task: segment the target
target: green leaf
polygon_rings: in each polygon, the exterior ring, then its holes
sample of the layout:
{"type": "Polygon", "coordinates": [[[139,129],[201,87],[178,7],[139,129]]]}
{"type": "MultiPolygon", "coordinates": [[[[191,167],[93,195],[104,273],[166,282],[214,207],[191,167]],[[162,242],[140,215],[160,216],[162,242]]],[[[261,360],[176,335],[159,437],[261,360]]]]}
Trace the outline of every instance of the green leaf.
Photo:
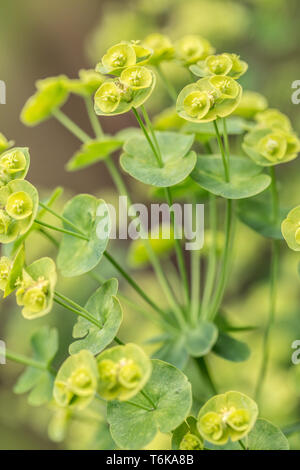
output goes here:
{"type": "Polygon", "coordinates": [[[189,357],[186,347],[186,340],[184,336],[180,335],[176,337],[165,341],[163,345],[153,354],[153,358],[161,360],[169,363],[178,368],[182,370],[186,365],[188,361],[189,357]]]}
{"type": "Polygon", "coordinates": [[[189,416],[180,426],[173,431],[172,436],[172,450],[199,450],[203,449],[203,440],[198,431],[197,426],[197,420],[193,416],[189,416]],[[182,448],[184,443],[184,439],[187,434],[192,434],[193,439],[198,445],[196,446],[202,449],[196,448],[198,449],[190,448],[191,449],[186,448],[182,448]]]}
{"type": "Polygon", "coordinates": [[[251,162],[250,160],[243,157],[230,156],[230,182],[225,182],[224,169],[221,157],[218,155],[210,155],[208,156],[199,156],[197,162],[196,166],[191,176],[200,186],[214,194],[229,199],[240,199],[254,196],[262,192],[270,185],[271,181],[270,175],[261,174],[261,168],[251,162]]]}
{"type": "Polygon", "coordinates": [[[57,77],[50,77],[43,80],[39,80],[36,82],[37,92],[27,100],[23,108],[21,114],[21,121],[28,126],[34,126],[51,117],[53,111],[61,107],[68,98],[69,92],[66,85],[68,80],[66,76],[62,75],[57,77]]]}
{"type": "Polygon", "coordinates": [[[58,350],[58,337],[57,330],[54,328],[50,329],[48,326],[44,326],[33,335],[31,339],[31,343],[33,351],[33,358],[45,366],[45,370],[29,367],[25,371],[19,378],[14,388],[14,393],[21,394],[31,391],[28,398],[29,404],[33,406],[39,406],[51,401],[54,381],[54,376],[48,371],[52,361],[58,350]]]}
{"type": "Polygon", "coordinates": [[[200,357],[206,355],[210,351],[217,340],[218,336],[218,330],[216,326],[212,323],[208,322],[200,322],[198,326],[186,332],[186,346],[187,350],[191,356],[196,357],[200,357]]]}
{"type": "Polygon", "coordinates": [[[239,201],[237,211],[239,219],[246,225],[264,237],[279,240],[284,239],[281,230],[281,221],[287,216],[288,210],[281,208],[279,216],[275,221],[273,215],[272,202],[263,198],[259,197],[248,200],[239,201]]]}
{"type": "MultiPolygon", "coordinates": [[[[173,200],[187,200],[189,203],[191,196],[198,198],[196,200],[204,199],[208,199],[208,192],[202,188],[189,176],[186,179],[170,188],[173,200]]],[[[150,192],[151,196],[157,199],[165,201],[165,192],[164,188],[156,187],[151,187],[150,192]]]]}
{"type": "MultiPolygon", "coordinates": [[[[64,233],[59,249],[57,261],[58,266],[63,276],[68,277],[78,276],[92,270],[99,262],[106,248],[109,239],[110,223],[108,209],[104,201],[93,196],[85,194],[75,196],[69,201],[64,208],[63,215],[66,219],[73,223],[76,227],[89,237],[89,241],[72,236],[64,233]]],[[[71,231],[70,226],[64,222],[64,228],[71,231]]]]}
{"type": "Polygon", "coordinates": [[[124,146],[124,153],[121,157],[120,161],[122,168],[134,178],[146,184],[161,187],[165,187],[172,186],[184,180],[190,174],[194,167],[196,162],[196,154],[190,150],[195,136],[182,135],[178,133],[168,132],[155,132],[160,150],[164,166],[160,168],[150,146],[145,137],[141,137],[133,138],[127,141],[124,146]]]}
{"type": "MultiPolygon", "coordinates": [[[[212,122],[205,123],[205,122],[200,123],[192,122],[187,122],[182,128],[182,132],[190,134],[195,134],[197,140],[204,141],[208,141],[216,137],[215,128],[212,122]]],[[[227,135],[242,135],[246,130],[248,124],[244,119],[237,117],[227,117],[226,120],[227,135]]],[[[222,136],[224,132],[223,125],[219,125],[219,131],[222,136]]]]}
{"type": "Polygon", "coordinates": [[[279,427],[264,419],[258,419],[253,429],[250,433],[248,437],[248,448],[251,450],[289,450],[289,443],[287,439],[282,432],[279,427]]]}
{"type": "Polygon", "coordinates": [[[76,171],[85,168],[105,159],[105,158],[118,149],[122,146],[123,141],[113,138],[115,137],[106,136],[100,139],[88,141],[88,142],[83,144],[80,149],[69,161],[66,166],[67,171],[76,171]]]}
{"type": "Polygon", "coordinates": [[[100,328],[80,316],[73,329],[73,338],[83,338],[73,343],[69,346],[70,355],[76,353],[83,349],[91,351],[94,355],[98,354],[107,346],[112,342],[117,333],[122,322],[123,316],[121,306],[115,295],[117,294],[118,286],[118,282],[115,278],[107,281],[90,297],[84,308],[89,311],[94,318],[98,321],[102,328],[100,328]]]}
{"type": "Polygon", "coordinates": [[[179,370],[167,363],[157,360],[152,360],[153,366],[153,371],[151,377],[144,389],[151,398],[155,404],[155,410],[149,402],[140,392],[132,401],[137,404],[149,408],[149,410],[139,408],[130,403],[113,401],[108,404],[108,414],[107,416],[112,436],[117,445],[125,449],[139,449],[144,447],[151,442],[159,430],[164,433],[169,432],[179,426],[188,414],[192,403],[192,399],[191,386],[186,376],[179,370]]]}
{"type": "Polygon", "coordinates": [[[216,354],[226,360],[234,362],[241,362],[246,361],[249,357],[251,353],[250,349],[246,343],[236,339],[220,331],[217,341],[212,350],[216,354]]]}

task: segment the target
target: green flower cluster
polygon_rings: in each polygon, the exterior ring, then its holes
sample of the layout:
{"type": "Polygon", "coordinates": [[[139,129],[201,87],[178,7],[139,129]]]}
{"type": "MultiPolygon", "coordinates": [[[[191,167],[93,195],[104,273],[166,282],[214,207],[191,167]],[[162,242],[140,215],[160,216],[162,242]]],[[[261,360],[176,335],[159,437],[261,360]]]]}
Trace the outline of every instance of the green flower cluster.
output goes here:
{"type": "Polygon", "coordinates": [[[136,395],[145,385],[149,379],[152,371],[151,362],[142,349],[132,343],[127,345],[114,347],[107,350],[95,358],[91,352],[87,350],[82,350],[78,353],[68,357],[61,367],[56,377],[54,387],[54,397],[57,404],[62,407],[69,407],[78,409],[82,409],[89,405],[97,393],[105,400],[115,400],[124,401],[136,395]]]}
{"type": "Polygon", "coordinates": [[[201,77],[196,83],[190,84],[184,87],[179,94],[176,105],[177,112],[181,118],[194,122],[209,122],[221,117],[225,117],[233,113],[239,104],[242,96],[242,87],[235,80],[247,71],[247,64],[236,55],[224,53],[219,55],[208,55],[189,68],[192,72],[201,77]]]}
{"type": "Polygon", "coordinates": [[[152,70],[144,66],[150,59],[153,53],[151,48],[137,41],[133,41],[129,43],[123,42],[115,45],[108,49],[101,62],[96,67],[96,71],[105,74],[113,75],[113,78],[109,78],[100,86],[95,95],[95,112],[99,115],[113,115],[125,113],[133,107],[139,107],[146,101],[151,94],[155,86],[156,78],[152,70]]]}
{"type": "Polygon", "coordinates": [[[198,416],[197,426],[200,433],[205,440],[214,444],[221,445],[226,444],[229,438],[234,442],[242,439],[251,431],[256,421],[258,414],[258,409],[256,404],[252,399],[241,393],[232,391],[221,395],[217,395],[210,399],[201,409],[198,416]]]}
{"type": "Polygon", "coordinates": [[[256,125],[244,136],[243,148],[249,157],[257,164],[261,166],[271,166],[287,162],[295,159],[300,149],[300,141],[296,135],[287,116],[275,109],[268,109],[255,115],[256,125]]]}

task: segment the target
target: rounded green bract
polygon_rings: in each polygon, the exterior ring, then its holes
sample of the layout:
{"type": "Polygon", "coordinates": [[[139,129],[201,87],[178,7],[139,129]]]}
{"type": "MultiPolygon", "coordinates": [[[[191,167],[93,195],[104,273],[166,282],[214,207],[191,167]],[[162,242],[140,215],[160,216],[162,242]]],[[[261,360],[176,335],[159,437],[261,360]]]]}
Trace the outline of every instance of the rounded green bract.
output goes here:
{"type": "Polygon", "coordinates": [[[197,422],[198,429],[203,438],[209,442],[218,445],[222,445],[226,444],[229,438],[234,442],[244,438],[252,429],[256,421],[258,414],[258,408],[256,404],[252,399],[241,393],[232,391],[227,393],[215,396],[209,400],[205,404],[200,410],[197,422]]]}
{"type": "Polygon", "coordinates": [[[94,398],[97,390],[98,374],[96,360],[92,353],[86,350],[84,350],[67,358],[60,368],[56,377],[54,385],[54,390],[53,394],[55,400],[58,405],[65,408],[68,407],[74,409],[81,410],[87,407],[94,398]]]}
{"type": "Polygon", "coordinates": [[[127,86],[135,90],[146,88],[150,87],[153,79],[152,75],[149,69],[143,66],[131,66],[122,71],[120,78],[120,81],[127,86]]]}
{"type": "Polygon", "coordinates": [[[124,346],[117,346],[103,352],[97,358],[99,378],[99,385],[98,392],[105,400],[114,400],[125,401],[136,395],[145,385],[150,377],[152,368],[150,360],[143,350],[137,346],[130,343],[124,346]]]}
{"type": "Polygon", "coordinates": [[[136,55],[134,47],[132,45],[125,43],[120,43],[115,45],[108,49],[107,53],[103,56],[102,61],[102,65],[97,66],[96,70],[105,73],[117,73],[129,66],[136,64],[136,55]]]}
{"type": "Polygon", "coordinates": [[[202,77],[218,75],[227,75],[235,79],[237,79],[246,72],[248,67],[247,63],[243,61],[236,54],[222,53],[224,54],[211,55],[200,61],[190,67],[190,70],[196,75],[202,77]]]}
{"type": "Polygon", "coordinates": [[[290,249],[294,251],[300,251],[300,206],[297,206],[290,211],[287,216],[282,222],[281,227],[282,234],[284,238],[290,249]]]}
{"type": "Polygon", "coordinates": [[[244,89],[241,100],[238,106],[234,112],[234,114],[242,117],[246,119],[253,119],[258,113],[262,113],[268,106],[267,99],[261,94],[253,91],[245,90],[244,89]]]}
{"type": "Polygon", "coordinates": [[[174,56],[174,48],[171,41],[168,36],[158,33],[154,33],[149,35],[144,39],[142,44],[152,49],[153,50],[153,54],[149,60],[149,64],[157,65],[163,61],[171,60],[174,56]]]}
{"type": "Polygon", "coordinates": [[[24,179],[28,171],[30,162],[30,157],[29,152],[27,148],[14,148],[9,150],[8,150],[0,155],[0,187],[5,185],[11,181],[17,179],[24,179]]]}
{"type": "Polygon", "coordinates": [[[284,131],[288,133],[292,131],[292,126],[290,120],[287,116],[276,109],[267,109],[254,116],[259,126],[263,128],[269,128],[275,130],[279,130],[284,131]]]}
{"type": "Polygon", "coordinates": [[[214,52],[214,49],[208,40],[199,36],[195,35],[187,35],[180,39],[174,43],[175,52],[175,56],[185,65],[190,65],[195,63],[206,58],[206,57],[214,52]]]}

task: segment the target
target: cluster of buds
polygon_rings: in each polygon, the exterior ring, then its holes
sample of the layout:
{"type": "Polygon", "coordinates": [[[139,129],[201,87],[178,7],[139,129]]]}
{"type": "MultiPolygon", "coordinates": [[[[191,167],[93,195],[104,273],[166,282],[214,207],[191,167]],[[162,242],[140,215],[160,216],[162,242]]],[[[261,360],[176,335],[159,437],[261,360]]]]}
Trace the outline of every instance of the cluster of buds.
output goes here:
{"type": "Polygon", "coordinates": [[[255,115],[256,125],[246,135],[244,139],[243,146],[244,151],[254,160],[256,164],[263,166],[271,166],[290,161],[296,158],[300,148],[300,141],[293,130],[289,119],[282,113],[275,109],[268,109],[255,115]]]}

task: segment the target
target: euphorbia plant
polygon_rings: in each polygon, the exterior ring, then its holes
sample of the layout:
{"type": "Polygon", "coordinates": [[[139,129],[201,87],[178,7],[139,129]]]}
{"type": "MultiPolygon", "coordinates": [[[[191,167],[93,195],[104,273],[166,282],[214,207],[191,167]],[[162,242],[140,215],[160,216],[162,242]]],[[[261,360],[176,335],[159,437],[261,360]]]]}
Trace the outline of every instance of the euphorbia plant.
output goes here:
{"type": "MultiPolygon", "coordinates": [[[[51,364],[58,347],[56,330],[43,327],[32,337],[33,359],[7,350],[7,358],[28,366],[15,387],[17,394],[30,391],[29,400],[32,405],[48,404],[57,410],[49,428],[50,436],[63,440],[68,422],[98,401],[107,406],[107,418],[114,448],[143,448],[151,443],[158,431],[172,435],[172,449],[199,450],[216,448],[251,449],[288,448],[288,441],[278,427],[258,417],[258,405],[268,363],[269,335],[275,314],[280,232],[280,224],[285,215],[280,208],[275,173],[275,165],[296,159],[300,144],[288,118],[276,110],[268,109],[266,99],[257,93],[243,91],[238,79],[247,71],[247,64],[234,53],[214,54],[215,50],[206,39],[190,35],[173,42],[162,34],[152,34],[143,41],[122,42],[110,47],[94,70],[81,70],[77,79],[71,79],[63,75],[38,81],[36,93],[26,102],[21,114],[22,123],[31,126],[54,117],[81,141],[81,146],[66,166],[68,171],[76,171],[101,161],[108,169],[119,194],[131,200],[121,172],[110,155],[121,148],[120,165],[122,170],[136,180],[152,188],[153,197],[165,200],[171,206],[175,200],[195,204],[205,199],[209,221],[204,248],[184,253],[184,246],[176,235],[178,230],[173,212],[170,239],[150,239],[139,220],[133,219],[143,236],[131,243],[127,264],[147,266],[151,264],[167,304],[166,308],[141,287],[124,265],[111,254],[109,241],[110,215],[105,201],[89,194],[79,194],[66,203],[61,215],[52,206],[60,195],[59,188],[46,200],[41,200],[35,187],[25,180],[29,165],[29,149],[11,148],[13,144],[0,134],[0,238],[4,254],[0,260],[0,287],[5,297],[14,291],[24,317],[31,320],[49,314],[55,302],[78,317],[73,329],[74,342],[69,345],[69,355],[57,371],[51,364]],[[270,280],[270,314],[264,335],[263,358],[253,399],[235,390],[218,395],[206,360],[208,355],[216,354],[230,361],[245,361],[250,353],[248,346],[229,335],[238,328],[228,322],[221,309],[230,269],[234,239],[234,221],[236,217],[269,240],[273,247],[270,280]],[[161,345],[151,358],[136,344],[124,344],[118,332],[123,319],[122,306],[124,302],[161,328],[161,335],[151,340],[161,345]],[[97,279],[100,285],[83,306],[56,290],[57,272],[64,277],[89,276],[97,279]],[[95,136],[91,137],[60,110],[71,93],[84,99],[95,136]],[[26,260],[26,244],[33,230],[45,236],[58,250],[56,262],[47,256],[27,265],[26,260]],[[118,279],[101,279],[94,270],[103,258],[107,259],[150,308],[134,303],[118,290],[118,279]],[[98,116],[112,116],[133,112],[140,128],[125,129],[113,136],[104,134],[98,116]],[[151,120],[145,106],[155,88],[157,73],[174,103],[151,120]],[[187,70],[188,81],[182,90],[176,91],[160,67],[163,61],[176,61],[187,70]],[[199,397],[202,406],[197,405],[198,385],[185,373],[188,359],[193,360],[199,371],[201,384],[209,389],[207,402],[199,397]],[[173,250],[175,254],[182,293],[175,291],[168,264],[163,263],[173,250]],[[48,212],[55,217],[59,225],[50,224],[43,219],[48,212]],[[51,231],[61,232],[60,241],[52,237],[51,231]],[[200,276],[202,265],[205,275],[200,289],[200,276]],[[189,276],[187,270],[187,255],[191,258],[189,276]],[[224,222],[220,211],[226,205],[224,222]],[[239,143],[237,136],[243,136],[242,149],[239,143]]],[[[283,223],[283,234],[292,250],[300,250],[300,214],[296,207],[283,223]]],[[[163,234],[163,226],[156,232],[163,234]]],[[[99,438],[99,449],[104,446],[99,438]]]]}

